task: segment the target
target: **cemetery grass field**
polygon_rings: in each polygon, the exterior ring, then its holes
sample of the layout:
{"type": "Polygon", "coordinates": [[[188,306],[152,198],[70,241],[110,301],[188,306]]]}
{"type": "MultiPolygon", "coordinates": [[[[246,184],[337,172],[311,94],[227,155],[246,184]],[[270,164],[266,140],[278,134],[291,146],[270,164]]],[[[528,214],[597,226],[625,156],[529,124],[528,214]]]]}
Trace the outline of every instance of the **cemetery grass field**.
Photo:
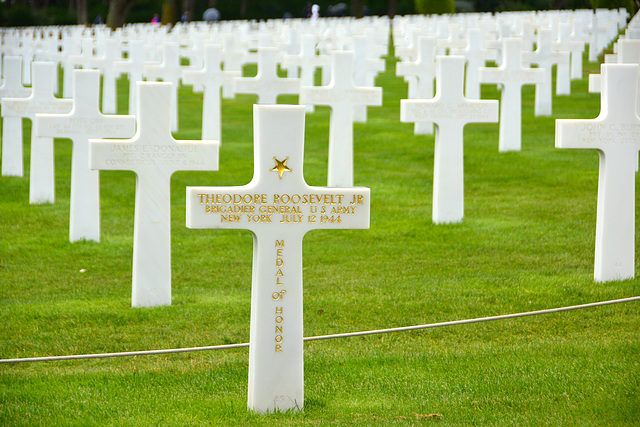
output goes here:
{"type": "MultiPolygon", "coordinates": [[[[246,411],[248,348],[169,355],[0,365],[0,425],[299,425],[303,424],[398,425],[637,425],[640,414],[640,305],[629,303],[534,317],[402,333],[305,343],[305,405],[303,413],[261,416],[246,411]]],[[[465,216],[462,224],[436,225],[431,222],[434,136],[413,136],[413,124],[399,123],[399,100],[406,97],[407,84],[395,76],[395,61],[391,55],[377,83],[384,88],[384,107],[369,108],[369,123],[355,125],[355,183],[371,189],[371,229],[312,231],[304,240],[304,336],[310,336],[414,325],[537,310],[640,295],[640,278],[601,284],[593,281],[598,159],[596,151],[554,149],[555,118],[595,118],[600,111],[599,96],[587,93],[587,72],[597,70],[597,64],[585,64],[585,78],[572,82],[572,97],[553,97],[554,117],[534,118],[532,85],[523,90],[522,152],[498,153],[498,124],[472,124],[465,127],[465,216]]],[[[252,237],[248,231],[192,230],[185,228],[185,187],[189,185],[235,186],[250,182],[253,172],[252,95],[222,102],[223,136],[218,172],[177,172],[172,178],[172,306],[148,309],[130,308],[135,176],[129,172],[101,172],[102,242],[68,242],[71,142],[56,139],[56,204],[32,206],[28,203],[29,145],[25,146],[25,178],[0,177],[0,358],[11,358],[190,347],[249,342],[252,237]]],[[[304,174],[309,185],[326,186],[329,109],[321,108],[307,115],[304,174]]],[[[201,96],[184,85],[180,91],[180,139],[200,139],[201,96]]],[[[119,110],[124,113],[128,82],[119,81],[119,110]]],[[[496,85],[484,85],[483,99],[498,99],[496,85]]],[[[296,97],[281,97],[281,102],[296,103],[296,97]]]]}

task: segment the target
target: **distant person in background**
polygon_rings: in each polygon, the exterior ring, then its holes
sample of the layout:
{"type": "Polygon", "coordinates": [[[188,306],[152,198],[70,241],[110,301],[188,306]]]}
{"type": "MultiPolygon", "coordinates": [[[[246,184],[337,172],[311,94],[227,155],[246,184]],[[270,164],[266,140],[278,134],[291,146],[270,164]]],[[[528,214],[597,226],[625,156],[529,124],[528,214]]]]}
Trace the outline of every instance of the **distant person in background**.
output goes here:
{"type": "Polygon", "coordinates": [[[320,10],[320,6],[317,4],[313,4],[311,11],[312,9],[311,20],[313,21],[317,20],[319,17],[320,10]]]}
{"type": "Polygon", "coordinates": [[[312,9],[311,2],[307,2],[307,3],[303,10],[302,16],[305,18],[310,18],[312,13],[312,9]]]}
{"type": "Polygon", "coordinates": [[[160,24],[160,19],[158,14],[156,12],[153,17],[151,21],[151,24],[154,26],[156,26],[160,24]]]}
{"type": "Polygon", "coordinates": [[[203,19],[208,22],[211,23],[219,20],[220,18],[220,14],[218,10],[214,8],[208,8],[203,14],[203,19]]]}
{"type": "Polygon", "coordinates": [[[187,23],[190,22],[190,15],[189,11],[184,11],[183,16],[182,14],[181,20],[183,23],[187,23]]]}

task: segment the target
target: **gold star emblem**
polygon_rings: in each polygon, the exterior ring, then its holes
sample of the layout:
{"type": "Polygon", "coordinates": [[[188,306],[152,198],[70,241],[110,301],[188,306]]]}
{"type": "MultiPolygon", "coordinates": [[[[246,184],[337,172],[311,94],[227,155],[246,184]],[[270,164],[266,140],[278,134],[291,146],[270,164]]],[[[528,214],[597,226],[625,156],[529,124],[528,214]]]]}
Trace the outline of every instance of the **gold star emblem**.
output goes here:
{"type": "Polygon", "coordinates": [[[284,161],[280,161],[274,156],[273,158],[276,162],[276,166],[273,168],[269,170],[278,172],[280,180],[282,180],[283,174],[286,170],[287,171],[291,172],[291,170],[286,164],[289,158],[288,155],[284,161]]]}

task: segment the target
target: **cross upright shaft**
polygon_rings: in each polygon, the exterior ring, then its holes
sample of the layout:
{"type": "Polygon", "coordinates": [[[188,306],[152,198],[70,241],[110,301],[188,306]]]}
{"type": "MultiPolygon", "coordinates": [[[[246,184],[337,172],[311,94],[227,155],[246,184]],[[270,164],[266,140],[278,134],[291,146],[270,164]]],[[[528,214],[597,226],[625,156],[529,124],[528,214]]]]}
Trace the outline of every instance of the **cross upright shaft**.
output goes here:
{"type": "Polygon", "coordinates": [[[602,71],[601,114],[594,120],[578,120],[568,119],[556,121],[556,148],[589,148],[598,150],[600,158],[598,190],[594,279],[599,282],[634,278],[635,242],[635,175],[638,168],[638,152],[640,148],[640,119],[636,111],[638,91],[638,76],[640,68],[637,64],[603,64],[602,71]]]}

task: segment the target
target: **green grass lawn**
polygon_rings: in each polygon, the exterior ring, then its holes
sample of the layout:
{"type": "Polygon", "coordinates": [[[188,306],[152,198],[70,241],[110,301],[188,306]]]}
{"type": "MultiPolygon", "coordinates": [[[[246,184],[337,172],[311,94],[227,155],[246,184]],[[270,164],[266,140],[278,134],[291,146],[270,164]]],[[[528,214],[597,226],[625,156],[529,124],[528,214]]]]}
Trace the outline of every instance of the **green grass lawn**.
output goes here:
{"type": "MultiPolygon", "coordinates": [[[[605,425],[637,425],[640,418],[640,311],[637,302],[606,307],[504,321],[413,332],[305,343],[305,410],[297,414],[256,415],[246,410],[248,349],[170,355],[29,364],[0,364],[0,425],[177,425],[368,424],[605,425]]],[[[304,336],[395,327],[520,312],[640,295],[640,279],[594,284],[593,269],[598,169],[598,154],[591,150],[558,150],[554,148],[555,118],[596,118],[600,108],[599,95],[587,94],[587,77],[572,83],[572,97],[553,97],[554,117],[533,117],[533,86],[523,89],[522,152],[498,153],[498,124],[471,124],[465,128],[465,218],[461,224],[435,226],[431,221],[434,136],[413,136],[413,124],[399,123],[399,103],[406,95],[406,84],[395,76],[395,60],[388,57],[386,70],[377,80],[384,89],[384,106],[369,109],[369,123],[355,125],[355,184],[371,188],[371,228],[367,230],[330,230],[309,232],[304,241],[304,336]]],[[[244,185],[253,176],[252,96],[224,100],[220,170],[215,172],[177,172],[172,178],[172,306],[147,309],[130,308],[135,175],[129,172],[101,172],[102,242],[68,242],[71,142],[56,139],[56,204],[29,206],[28,178],[0,177],[0,358],[11,358],[172,348],[248,342],[250,303],[252,237],[248,231],[192,230],[185,228],[185,187],[189,185],[244,185]]],[[[329,109],[320,107],[306,117],[305,176],[308,185],[326,186],[329,109]]],[[[184,86],[180,91],[180,139],[199,139],[201,96],[184,86]]],[[[128,82],[119,81],[119,110],[124,113],[128,82]]],[[[499,99],[495,85],[482,87],[484,99],[499,99]]],[[[25,175],[29,174],[29,144],[25,144],[25,175]]],[[[283,97],[282,102],[296,103],[296,97],[283,97]]]]}

